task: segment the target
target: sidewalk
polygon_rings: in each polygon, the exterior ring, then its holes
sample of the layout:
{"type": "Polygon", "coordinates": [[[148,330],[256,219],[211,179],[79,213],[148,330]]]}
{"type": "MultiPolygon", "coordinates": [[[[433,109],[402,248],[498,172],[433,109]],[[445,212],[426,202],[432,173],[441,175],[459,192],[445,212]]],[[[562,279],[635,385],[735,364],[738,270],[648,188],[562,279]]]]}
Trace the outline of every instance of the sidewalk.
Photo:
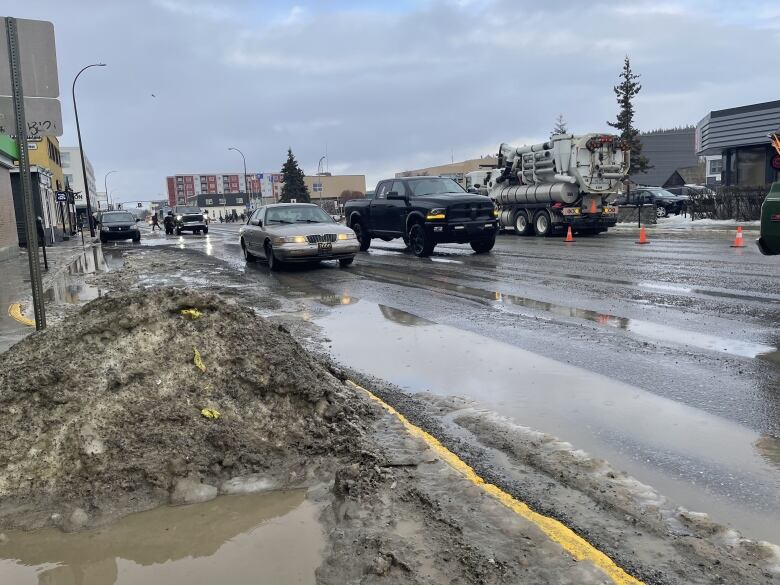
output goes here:
{"type": "MultiPolygon", "coordinates": [[[[21,248],[10,258],[0,261],[0,273],[3,277],[0,281],[0,353],[33,331],[35,329],[17,321],[8,315],[10,304],[22,302],[25,310],[25,316],[32,318],[32,313],[28,314],[31,304],[31,290],[27,250],[21,248]]],[[[41,266],[44,290],[50,288],[54,280],[80,255],[91,250],[95,245],[90,238],[85,237],[83,249],[80,236],[65,242],[60,242],[53,246],[46,248],[49,268],[48,272],[44,270],[42,249],[39,248],[39,258],[41,266]]]]}

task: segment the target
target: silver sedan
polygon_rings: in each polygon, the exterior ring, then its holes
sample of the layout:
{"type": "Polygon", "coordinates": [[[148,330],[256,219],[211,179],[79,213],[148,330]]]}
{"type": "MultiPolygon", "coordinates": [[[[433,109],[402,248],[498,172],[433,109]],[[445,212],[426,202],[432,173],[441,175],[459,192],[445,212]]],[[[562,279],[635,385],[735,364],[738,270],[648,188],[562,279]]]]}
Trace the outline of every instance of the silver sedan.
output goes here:
{"type": "Polygon", "coordinates": [[[336,222],[318,206],[311,204],[282,203],[263,206],[251,212],[246,224],[240,228],[240,244],[247,262],[253,262],[260,258],[267,261],[271,270],[278,270],[285,262],[315,262],[323,260],[338,260],[341,266],[349,266],[359,250],[359,244],[353,230],[336,222]]]}

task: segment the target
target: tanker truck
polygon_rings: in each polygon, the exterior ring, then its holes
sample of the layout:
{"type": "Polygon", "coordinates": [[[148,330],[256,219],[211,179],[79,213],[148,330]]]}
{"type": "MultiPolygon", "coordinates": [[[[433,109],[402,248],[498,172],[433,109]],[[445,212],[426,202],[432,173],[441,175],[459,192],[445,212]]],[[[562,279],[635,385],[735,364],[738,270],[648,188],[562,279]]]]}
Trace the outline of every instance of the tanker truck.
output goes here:
{"type": "Polygon", "coordinates": [[[498,207],[500,228],[512,227],[518,235],[547,236],[567,231],[568,227],[580,234],[604,232],[617,222],[617,208],[607,204],[617,193],[627,176],[630,155],[628,146],[616,135],[591,133],[583,135],[558,134],[543,143],[519,147],[501,144],[498,155],[498,168],[471,172],[466,177],[466,187],[469,191],[489,195],[498,207]]]}

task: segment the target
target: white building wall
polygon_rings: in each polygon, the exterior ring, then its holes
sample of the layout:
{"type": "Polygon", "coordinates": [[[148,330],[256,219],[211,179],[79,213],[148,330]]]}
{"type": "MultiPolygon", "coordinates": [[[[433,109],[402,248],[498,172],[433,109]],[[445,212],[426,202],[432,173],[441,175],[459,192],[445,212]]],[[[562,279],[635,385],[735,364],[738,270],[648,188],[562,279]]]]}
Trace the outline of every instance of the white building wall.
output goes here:
{"type": "MultiPolygon", "coordinates": [[[[83,172],[81,164],[81,150],[77,147],[60,147],[62,167],[66,182],[74,192],[80,192],[75,197],[75,204],[77,208],[86,206],[83,172]]],[[[87,172],[87,184],[89,189],[91,200],[97,194],[97,190],[94,169],[88,157],[85,154],[85,164],[87,172]]],[[[93,200],[92,205],[93,209],[98,210],[93,200]]]]}

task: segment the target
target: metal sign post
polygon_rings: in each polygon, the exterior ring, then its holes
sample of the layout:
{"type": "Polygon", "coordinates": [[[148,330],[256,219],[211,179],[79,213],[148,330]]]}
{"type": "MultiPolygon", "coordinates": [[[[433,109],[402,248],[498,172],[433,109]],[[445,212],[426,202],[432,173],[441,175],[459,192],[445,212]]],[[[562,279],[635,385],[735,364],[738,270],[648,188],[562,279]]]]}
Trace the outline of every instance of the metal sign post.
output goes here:
{"type": "Polygon", "coordinates": [[[15,131],[19,154],[19,166],[23,197],[23,204],[25,220],[29,268],[30,272],[36,329],[41,330],[46,327],[43,290],[38,253],[38,239],[30,171],[29,158],[27,147],[27,128],[25,117],[23,88],[21,70],[21,63],[16,18],[6,17],[5,22],[8,44],[10,74],[16,127],[15,131]]]}

